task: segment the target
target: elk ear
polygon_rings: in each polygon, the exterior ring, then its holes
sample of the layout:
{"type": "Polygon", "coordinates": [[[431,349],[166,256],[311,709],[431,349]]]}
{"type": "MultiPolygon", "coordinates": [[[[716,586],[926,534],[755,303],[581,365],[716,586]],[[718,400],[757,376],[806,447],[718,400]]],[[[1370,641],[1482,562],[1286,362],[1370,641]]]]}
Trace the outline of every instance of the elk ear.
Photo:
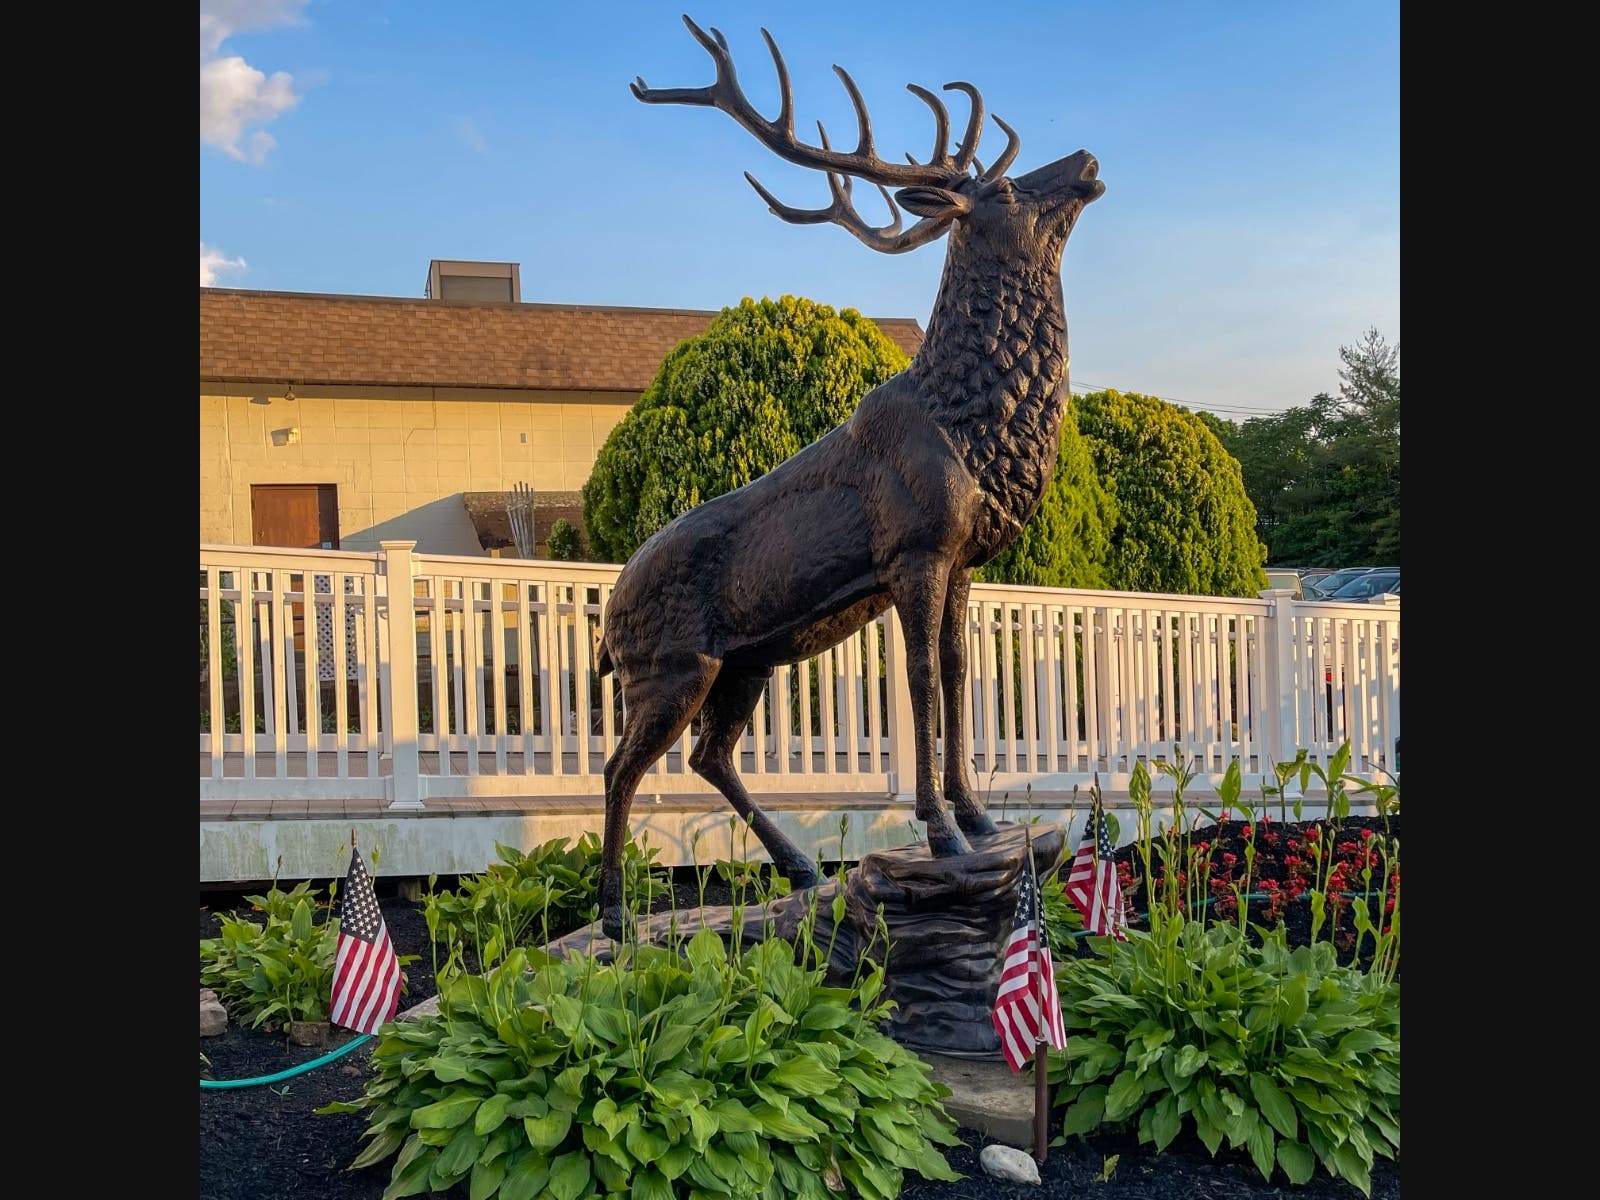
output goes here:
{"type": "Polygon", "coordinates": [[[972,209],[972,202],[970,198],[960,193],[932,186],[911,186],[897,190],[894,198],[904,208],[918,217],[950,219],[964,215],[972,209]]]}

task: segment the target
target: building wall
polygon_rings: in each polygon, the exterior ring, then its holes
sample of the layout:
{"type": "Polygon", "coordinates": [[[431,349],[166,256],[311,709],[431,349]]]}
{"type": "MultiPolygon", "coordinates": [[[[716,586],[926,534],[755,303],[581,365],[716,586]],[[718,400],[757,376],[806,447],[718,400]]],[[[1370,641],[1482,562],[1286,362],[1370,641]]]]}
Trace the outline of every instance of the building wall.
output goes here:
{"type": "Polygon", "coordinates": [[[536,492],[573,492],[589,477],[598,448],[637,398],[636,394],[409,387],[294,387],[295,399],[285,400],[283,385],[200,383],[200,541],[246,545],[252,541],[251,484],[328,482],[338,486],[340,547],[347,550],[374,550],[383,539],[415,539],[422,553],[484,555],[461,500],[463,492],[505,490],[524,481],[536,492]],[[294,441],[283,430],[299,430],[294,441]]]}

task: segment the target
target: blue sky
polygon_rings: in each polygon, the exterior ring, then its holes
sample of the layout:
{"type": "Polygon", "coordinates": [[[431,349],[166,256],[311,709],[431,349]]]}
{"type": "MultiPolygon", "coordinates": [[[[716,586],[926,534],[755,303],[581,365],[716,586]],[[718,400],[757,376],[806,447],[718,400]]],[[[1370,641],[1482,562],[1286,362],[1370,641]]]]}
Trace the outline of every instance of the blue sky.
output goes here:
{"type": "MultiPolygon", "coordinates": [[[[771,31],[789,66],[802,136],[822,119],[835,143],[854,144],[854,113],[831,65],[842,64],[862,89],[882,157],[928,156],[932,115],[904,86],[969,80],[1022,138],[1014,175],[1086,147],[1098,157],[1108,192],[1080,219],[1063,262],[1074,384],[1154,393],[1237,418],[1306,403],[1317,391],[1337,391],[1338,350],[1372,327],[1399,343],[1399,20],[1397,0],[1061,0],[1033,3],[762,3],[751,0],[430,3],[371,0],[201,0],[200,216],[203,283],[270,290],[421,296],[430,258],[519,261],[524,301],[717,309],[747,296],[794,294],[876,316],[929,317],[943,261],[943,240],[901,256],[874,253],[836,226],[791,226],[773,217],[743,179],[744,170],[796,207],[827,203],[824,177],[779,160],[719,111],[638,103],[626,86],[638,74],[655,88],[710,83],[712,63],[679,20],[682,12],[728,37],[746,94],[771,117],[779,94],[760,28],[771,31]]],[[[863,217],[881,222],[881,200],[865,184],[856,190],[863,217]]],[[[988,120],[978,158],[991,162],[1006,137],[988,120]]],[[[964,98],[948,99],[957,136],[966,123],[964,98]]]]}

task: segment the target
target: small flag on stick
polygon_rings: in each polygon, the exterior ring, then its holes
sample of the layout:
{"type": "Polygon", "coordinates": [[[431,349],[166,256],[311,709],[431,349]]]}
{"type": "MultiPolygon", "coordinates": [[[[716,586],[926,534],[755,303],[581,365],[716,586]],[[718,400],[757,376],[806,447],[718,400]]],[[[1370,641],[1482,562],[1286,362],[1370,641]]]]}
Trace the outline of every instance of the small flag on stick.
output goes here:
{"type": "Polygon", "coordinates": [[[399,963],[377,903],[371,878],[352,836],[352,858],[342,902],[330,1011],[331,1022],[359,1032],[373,1034],[394,1016],[398,1007],[401,978],[399,963]]]}
{"type": "Polygon", "coordinates": [[[1093,804],[1088,824],[1070,867],[1064,891],[1083,914],[1088,932],[1127,941],[1124,931],[1128,924],[1124,900],[1116,875],[1114,852],[1098,786],[1093,789],[1093,804]]]}
{"type": "Polygon", "coordinates": [[[1014,926],[1005,948],[1001,977],[992,1018],[1000,1038],[1002,1051],[1013,1072],[1021,1072],[1041,1041],[1060,1050],[1066,1046],[1066,1035],[1048,940],[1044,926],[1030,838],[1026,854],[1028,860],[1020,884],[1014,926]]]}

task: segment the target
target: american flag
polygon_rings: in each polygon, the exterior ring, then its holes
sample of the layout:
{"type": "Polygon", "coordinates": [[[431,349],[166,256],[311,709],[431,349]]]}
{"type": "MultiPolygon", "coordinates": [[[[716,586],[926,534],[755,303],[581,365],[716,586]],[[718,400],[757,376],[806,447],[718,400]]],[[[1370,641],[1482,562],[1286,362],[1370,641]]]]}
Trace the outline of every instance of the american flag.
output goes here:
{"type": "Polygon", "coordinates": [[[1048,941],[1043,923],[1030,845],[1027,866],[1020,883],[1014,927],[1005,947],[1004,961],[992,1019],[998,1033],[1003,1054],[1014,1072],[1020,1072],[1034,1053],[1041,1034],[1057,1050],[1066,1047],[1066,1034],[1048,941]]]}
{"type": "Polygon", "coordinates": [[[381,1025],[393,1018],[398,1007],[401,976],[399,964],[376,900],[370,875],[358,850],[353,849],[342,906],[330,1011],[330,1021],[361,1033],[375,1034],[381,1025]]]}
{"type": "Polygon", "coordinates": [[[1114,857],[1107,820],[1102,806],[1097,800],[1071,865],[1064,891],[1084,916],[1086,927],[1090,933],[1113,936],[1118,940],[1126,940],[1127,917],[1123,896],[1117,880],[1114,857]]]}

